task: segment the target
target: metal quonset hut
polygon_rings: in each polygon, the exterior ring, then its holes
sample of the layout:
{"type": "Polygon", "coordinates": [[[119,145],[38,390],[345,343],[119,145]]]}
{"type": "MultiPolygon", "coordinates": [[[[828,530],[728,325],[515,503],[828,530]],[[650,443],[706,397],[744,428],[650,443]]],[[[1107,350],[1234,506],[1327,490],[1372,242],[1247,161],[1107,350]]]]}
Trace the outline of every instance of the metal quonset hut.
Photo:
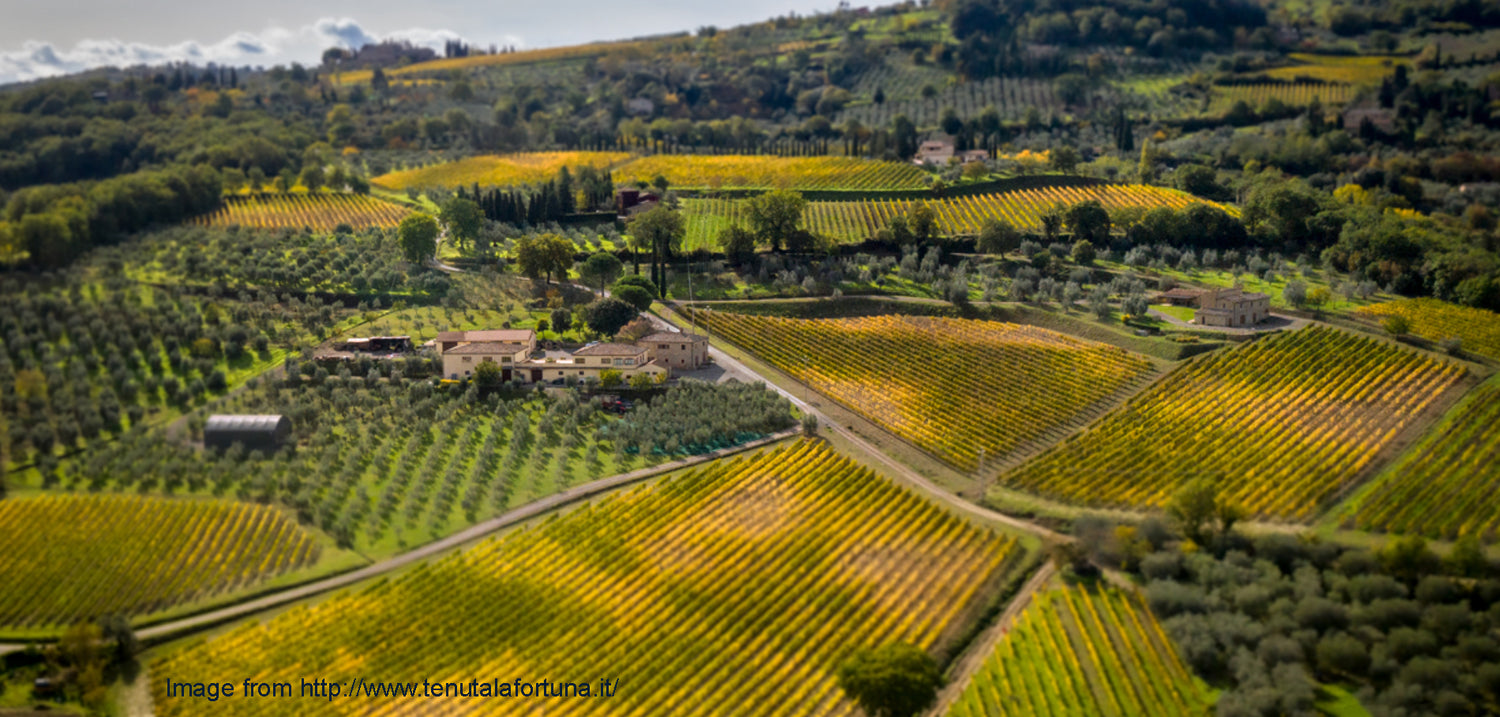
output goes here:
{"type": "Polygon", "coordinates": [[[204,447],[215,449],[227,449],[237,442],[246,450],[275,450],[291,435],[292,425],[290,419],[282,415],[213,415],[208,418],[203,431],[204,447]]]}

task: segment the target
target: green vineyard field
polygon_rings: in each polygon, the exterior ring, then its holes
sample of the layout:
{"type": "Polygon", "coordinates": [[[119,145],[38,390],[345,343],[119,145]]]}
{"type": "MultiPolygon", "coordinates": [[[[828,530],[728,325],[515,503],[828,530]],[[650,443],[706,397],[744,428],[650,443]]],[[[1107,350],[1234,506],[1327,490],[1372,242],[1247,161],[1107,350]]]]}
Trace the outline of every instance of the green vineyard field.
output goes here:
{"type": "Polygon", "coordinates": [[[997,717],[1041,715],[1114,716],[1139,715],[1203,715],[1208,712],[1208,696],[1192,676],[1150,611],[1135,597],[1113,587],[1098,591],[1070,588],[1037,595],[949,711],[949,717],[997,717]]]}
{"type": "Polygon", "coordinates": [[[355,229],[395,227],[411,211],[405,207],[367,196],[341,193],[321,194],[292,194],[288,193],[225,197],[223,205],[216,211],[198,218],[193,222],[201,226],[218,227],[237,226],[260,229],[290,228],[295,229],[308,228],[321,231],[330,231],[344,223],[355,229]]]}
{"type": "Polygon", "coordinates": [[[1368,305],[1357,310],[1362,315],[1378,319],[1390,316],[1401,316],[1409,321],[1410,333],[1434,341],[1442,341],[1455,338],[1459,340],[1461,349],[1500,360],[1500,314],[1481,309],[1456,305],[1430,298],[1414,298],[1368,305]]]}
{"type": "Polygon", "coordinates": [[[1226,112],[1238,101],[1244,101],[1254,110],[1262,109],[1269,100],[1274,99],[1292,107],[1306,107],[1316,98],[1323,106],[1326,113],[1333,113],[1356,95],[1358,89],[1354,85],[1313,83],[1259,83],[1246,85],[1222,85],[1214,86],[1209,112],[1216,114],[1226,112]]]}
{"type": "MultiPolygon", "coordinates": [[[[719,462],[677,478],[619,493],[360,591],[295,609],[163,656],[150,667],[158,716],[194,715],[201,706],[165,696],[165,681],[202,681],[232,674],[295,684],[301,676],[385,675],[445,682],[474,679],[621,680],[622,687],[613,698],[536,700],[530,705],[549,714],[615,714],[856,715],[834,680],[835,667],[851,650],[903,639],[925,649],[954,634],[984,597],[983,587],[1002,576],[1023,553],[1017,542],[955,517],[814,441],[800,441],[752,457],[719,462]]],[[[386,698],[321,702],[320,714],[406,714],[434,709],[432,700],[386,698]]],[[[216,713],[231,715],[299,715],[308,709],[303,701],[234,699],[216,704],[216,713]]],[[[492,699],[445,703],[473,714],[513,714],[515,701],[492,699]]]]}
{"type": "Polygon", "coordinates": [[[1306,521],[1359,478],[1384,447],[1467,372],[1460,364],[1427,357],[1398,345],[1330,328],[1311,327],[1265,338],[1244,347],[1207,356],[1184,365],[1090,428],[1001,478],[1007,484],[1078,504],[1161,508],[1178,485],[1195,478],[1214,480],[1226,498],[1258,517],[1306,521]]]}
{"type": "MultiPolygon", "coordinates": [[[[1211,204],[1237,215],[1235,208],[1207,201],[1176,190],[1144,185],[1100,185],[1089,187],[1056,186],[932,200],[927,202],[936,212],[941,233],[949,235],[974,235],[990,219],[1005,221],[1022,230],[1041,231],[1041,215],[1055,207],[1065,207],[1081,201],[1096,200],[1108,209],[1135,207],[1166,207],[1181,209],[1193,203],[1211,204]]],[[[842,243],[856,243],[872,237],[894,217],[906,215],[918,202],[914,200],[862,200],[858,201],[815,201],[808,204],[801,226],[812,232],[828,236],[842,243]]],[[[743,199],[682,199],[683,212],[687,227],[684,249],[715,248],[720,231],[731,225],[748,226],[743,199]]]]}
{"type": "Polygon", "coordinates": [[[1085,418],[1092,407],[1152,372],[1149,361],[1124,350],[1025,325],[956,319],[887,316],[863,318],[804,320],[697,311],[697,322],[897,435],[965,470],[978,469],[981,459],[999,459],[1029,443],[1052,436],[1085,418]]]}
{"type": "Polygon", "coordinates": [[[920,189],[927,186],[927,174],[910,163],[877,161],[845,157],[787,157],[763,155],[653,155],[634,160],[617,169],[613,178],[617,185],[641,181],[652,182],[657,175],[666,178],[672,187],[700,189],[711,188],[785,188],[797,190],[841,189],[846,190],[881,190],[920,189]]]}
{"type": "Polygon", "coordinates": [[[1435,538],[1450,539],[1473,535],[1492,542],[1500,529],[1500,498],[1493,489],[1500,480],[1500,390],[1500,378],[1494,378],[1474,390],[1443,421],[1379,478],[1367,496],[1362,497],[1350,523],[1360,529],[1424,535],[1435,538]]]}
{"type": "Polygon", "coordinates": [[[141,615],[253,585],[267,578],[312,563],[320,553],[316,542],[290,519],[272,508],[239,503],[105,495],[53,495],[0,501],[0,576],[0,626],[26,628],[55,626],[117,614],[141,615]]]}

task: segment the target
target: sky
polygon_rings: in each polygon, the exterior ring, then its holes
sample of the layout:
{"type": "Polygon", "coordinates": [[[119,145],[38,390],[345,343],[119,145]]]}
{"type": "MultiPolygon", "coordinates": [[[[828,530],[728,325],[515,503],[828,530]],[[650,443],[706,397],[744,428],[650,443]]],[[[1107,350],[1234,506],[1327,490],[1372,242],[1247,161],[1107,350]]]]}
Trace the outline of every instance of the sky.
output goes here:
{"type": "Polygon", "coordinates": [[[606,0],[406,0],[402,2],[333,0],[239,0],[235,2],[168,0],[0,0],[0,83],[29,80],[108,65],[156,64],[173,61],[264,66],[294,62],[317,63],[323,50],[334,45],[349,47],[386,39],[405,39],[440,51],[445,40],[460,38],[481,48],[491,44],[535,48],[697,29],[705,24],[724,27],[762,20],[794,11],[800,14],[833,9],[834,0],[657,0],[631,3],[606,0]]]}

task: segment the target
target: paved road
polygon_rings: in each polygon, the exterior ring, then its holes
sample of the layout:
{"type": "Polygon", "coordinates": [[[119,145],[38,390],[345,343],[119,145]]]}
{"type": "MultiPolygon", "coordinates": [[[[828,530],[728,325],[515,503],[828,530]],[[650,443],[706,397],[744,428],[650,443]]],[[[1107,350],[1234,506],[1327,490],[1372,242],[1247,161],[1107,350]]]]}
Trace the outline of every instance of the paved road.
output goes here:
{"type": "MultiPolygon", "coordinates": [[[[710,344],[710,355],[716,363],[731,373],[765,381],[768,386],[787,398],[800,410],[814,416],[822,427],[836,432],[887,467],[893,476],[915,486],[935,498],[962,512],[1040,536],[1052,541],[1071,541],[1072,538],[1033,523],[1015,518],[967,501],[940,487],[928,479],[895,460],[838,422],[831,419],[814,406],[756,373],[742,362],[710,344]]],[[[671,330],[680,330],[666,317],[654,316],[653,320],[671,326],[671,330]]],[[[678,316],[668,308],[669,316],[678,316]]]]}
{"type": "MultiPolygon", "coordinates": [[[[466,543],[531,519],[574,502],[656,475],[768,444],[797,434],[795,429],[760,440],[593,481],[541,499],[478,524],[446,538],[360,569],[219,609],[140,629],[136,633],[139,639],[155,641],[214,626],[383,575],[456,548],[466,543]]],[[[0,655],[25,649],[26,645],[0,644],[0,655]]]]}

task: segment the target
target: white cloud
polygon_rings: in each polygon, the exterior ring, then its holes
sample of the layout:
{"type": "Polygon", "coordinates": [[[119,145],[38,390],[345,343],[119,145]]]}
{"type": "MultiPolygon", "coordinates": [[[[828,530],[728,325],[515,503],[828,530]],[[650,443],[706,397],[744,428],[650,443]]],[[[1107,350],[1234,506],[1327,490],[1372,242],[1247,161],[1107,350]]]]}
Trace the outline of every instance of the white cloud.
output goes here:
{"type": "MultiPolygon", "coordinates": [[[[334,46],[357,48],[365,44],[391,39],[403,40],[441,52],[444,42],[463,38],[453,31],[416,28],[376,35],[368,32],[352,18],[323,18],[310,25],[293,30],[274,26],[257,33],[240,31],[212,44],[187,41],[169,45],[156,45],[118,40],[82,40],[70,49],[57,48],[48,43],[27,41],[17,50],[0,51],[0,83],[31,80],[106,66],[126,67],[139,64],[151,65],[183,61],[201,65],[206,64],[267,66],[297,62],[316,65],[324,49],[334,46]]],[[[514,38],[506,37],[506,44],[521,44],[514,38]]]]}

